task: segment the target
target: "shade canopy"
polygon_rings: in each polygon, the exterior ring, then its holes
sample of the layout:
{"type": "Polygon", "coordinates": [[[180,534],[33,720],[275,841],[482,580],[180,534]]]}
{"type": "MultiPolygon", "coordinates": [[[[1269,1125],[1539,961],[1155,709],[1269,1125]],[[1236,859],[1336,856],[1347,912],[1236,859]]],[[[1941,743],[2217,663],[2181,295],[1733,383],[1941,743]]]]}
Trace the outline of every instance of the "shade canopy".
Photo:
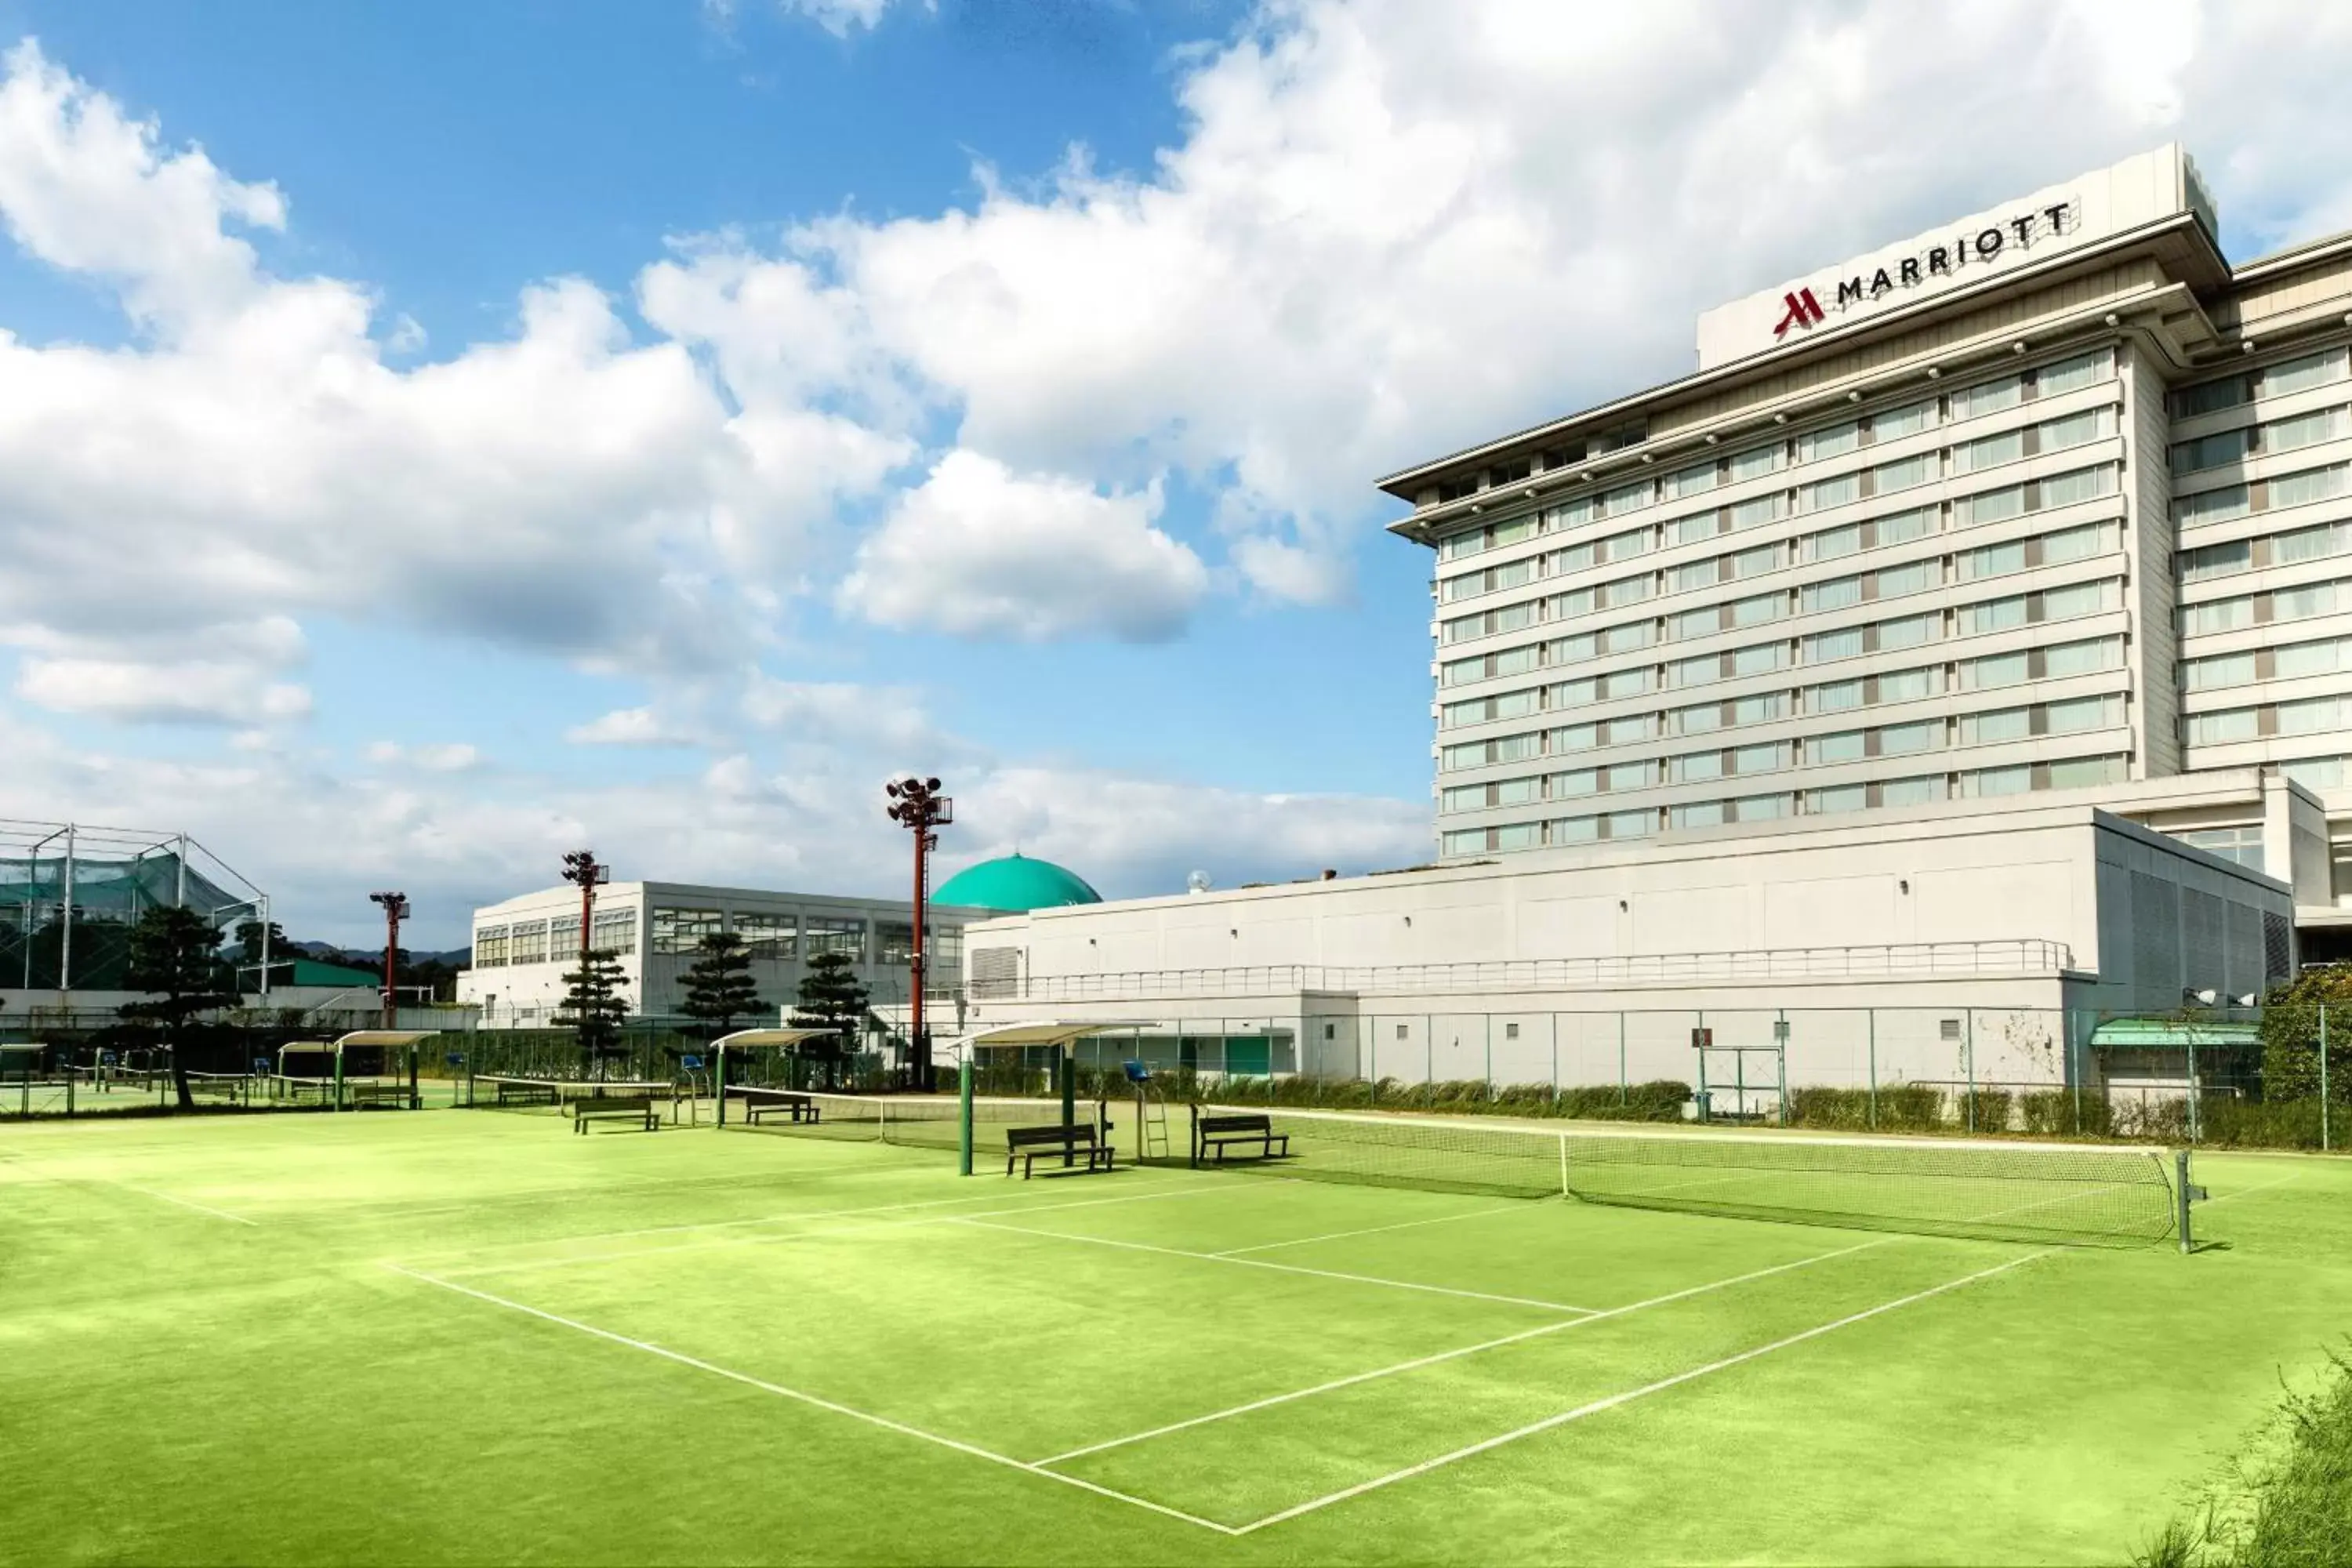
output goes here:
{"type": "Polygon", "coordinates": [[[437,1037],[441,1031],[389,1030],[377,1029],[348,1032],[332,1042],[332,1048],[339,1050],[348,1047],[398,1047],[408,1046],[437,1037]]]}
{"type": "Polygon", "coordinates": [[[739,1030],[719,1037],[712,1043],[714,1048],[731,1046],[739,1047],[791,1047],[809,1039],[836,1036],[840,1031],[834,1029],[798,1027],[766,1027],[739,1030]]]}
{"type": "Polygon", "coordinates": [[[969,1036],[966,1044],[976,1048],[1052,1046],[1066,1045],[1081,1038],[1152,1027],[1147,1020],[1089,1020],[1047,1019],[1010,1023],[982,1028],[969,1036]]]}

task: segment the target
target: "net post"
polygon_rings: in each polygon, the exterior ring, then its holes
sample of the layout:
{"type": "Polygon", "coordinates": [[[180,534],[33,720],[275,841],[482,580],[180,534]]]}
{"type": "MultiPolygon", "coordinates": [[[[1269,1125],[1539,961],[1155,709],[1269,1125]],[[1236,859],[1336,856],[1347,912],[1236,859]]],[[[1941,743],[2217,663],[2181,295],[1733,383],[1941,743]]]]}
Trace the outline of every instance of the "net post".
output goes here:
{"type": "Polygon", "coordinates": [[[1570,1182],[1568,1136],[1564,1131],[1559,1134],[1561,1195],[1565,1198],[1570,1195],[1571,1187],[1570,1182]]]}
{"type": "MultiPolygon", "coordinates": [[[[1075,1058],[1071,1045],[1066,1043],[1059,1050],[1061,1125],[1066,1129],[1075,1126],[1075,1058]]],[[[1065,1167],[1074,1166],[1075,1150],[1073,1146],[1065,1144],[1065,1167]]]]}
{"type": "Polygon", "coordinates": [[[2323,1152],[2331,1150],[2331,1137],[2328,1072],[2327,1011],[2324,1001],[2319,1007],[2319,1037],[2318,1050],[2319,1059],[2320,1114],[2323,1152]]]}
{"type": "Polygon", "coordinates": [[[1558,1023],[1559,1014],[1555,1010],[1549,1016],[1550,1051],[1551,1057],[1551,1099],[1556,1112],[1559,1095],[1558,1023]]]}
{"type": "Polygon", "coordinates": [[[722,1039],[714,1045],[714,1061],[715,1127],[723,1128],[725,1124],[725,1047],[722,1039]]]}
{"type": "Polygon", "coordinates": [[[959,1143],[960,1174],[967,1178],[973,1174],[974,1128],[973,1123],[974,1087],[971,1048],[968,1043],[959,1065],[959,1143]]]}
{"type": "Polygon", "coordinates": [[[343,1109],[344,1089],[344,1068],[342,1048],[338,1045],[334,1054],[333,1075],[333,1110],[339,1111],[343,1109]]]}
{"type": "Polygon", "coordinates": [[[2190,1165],[2189,1152],[2185,1149],[2175,1152],[2175,1180],[2174,1187],[2177,1208],[2177,1226],[2180,1252],[2185,1256],[2192,1253],[2190,1165]]]}
{"type": "Polygon", "coordinates": [[[1626,1021],[1624,1010],[1621,1009],[1618,1015],[1618,1044],[1621,1109],[1629,1103],[1626,1039],[1626,1021]]]}
{"type": "Polygon", "coordinates": [[[1963,1029],[1963,1059],[1966,1102],[1966,1128],[1972,1135],[1976,1129],[1975,1083],[1973,1073],[1973,1007],[1964,1008],[1963,1029]]]}
{"type": "Polygon", "coordinates": [[[415,1043],[412,1042],[407,1048],[408,1068],[409,1110],[422,1110],[419,1079],[418,1054],[415,1043]]]}
{"type": "Polygon", "coordinates": [[[1877,1110],[1877,1093],[1875,1040],[1875,1022],[1876,1007],[1866,1009],[1866,1021],[1868,1089],[1867,1117],[1869,1129],[1874,1131],[1876,1128],[1877,1110]]]}

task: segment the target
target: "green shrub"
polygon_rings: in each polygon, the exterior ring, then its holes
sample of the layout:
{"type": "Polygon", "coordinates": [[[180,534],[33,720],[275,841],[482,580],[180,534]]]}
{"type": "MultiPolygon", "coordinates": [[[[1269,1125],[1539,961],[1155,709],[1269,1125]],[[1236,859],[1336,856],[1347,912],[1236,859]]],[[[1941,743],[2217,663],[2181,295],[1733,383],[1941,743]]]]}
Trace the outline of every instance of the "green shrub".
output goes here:
{"type": "Polygon", "coordinates": [[[1877,1092],[1879,1130],[1935,1131],[1945,1126],[1945,1098],[1942,1089],[1931,1085],[1903,1083],[1881,1087],[1877,1092]]]}
{"type": "Polygon", "coordinates": [[[1868,1089],[1816,1086],[1794,1089],[1790,1093],[1790,1116],[1792,1126],[1845,1130],[1867,1130],[1873,1125],[1872,1097],[1868,1089]]]}
{"type": "Polygon", "coordinates": [[[2015,1096],[2009,1090],[1979,1087],[1971,1090],[1964,1090],[1955,1096],[1955,1117],[1964,1128],[1979,1134],[2005,1132],[2010,1129],[2015,1096]]]}

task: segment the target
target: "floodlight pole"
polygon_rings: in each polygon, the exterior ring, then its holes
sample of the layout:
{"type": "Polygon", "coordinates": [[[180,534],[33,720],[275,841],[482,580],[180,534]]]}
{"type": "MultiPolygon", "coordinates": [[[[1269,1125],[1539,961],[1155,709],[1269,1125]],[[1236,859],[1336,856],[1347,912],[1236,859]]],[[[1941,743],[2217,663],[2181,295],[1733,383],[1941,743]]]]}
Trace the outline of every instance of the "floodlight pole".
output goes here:
{"type": "MultiPolygon", "coordinates": [[[[397,952],[400,927],[411,911],[407,896],[402,891],[376,891],[370,894],[371,901],[382,907],[385,913],[387,935],[383,957],[383,1026],[388,1030],[397,1029],[397,952]]],[[[267,973],[265,953],[264,983],[266,986],[267,973]]],[[[265,912],[264,942],[267,939],[265,912]]]]}
{"type": "Polygon", "coordinates": [[[940,842],[934,827],[952,823],[952,799],[938,794],[942,784],[937,777],[919,779],[911,776],[886,785],[886,795],[893,802],[887,814],[913,833],[914,849],[908,1055],[912,1088],[927,1092],[933,1087],[929,1039],[923,1016],[926,965],[925,931],[928,921],[928,855],[940,842]]]}

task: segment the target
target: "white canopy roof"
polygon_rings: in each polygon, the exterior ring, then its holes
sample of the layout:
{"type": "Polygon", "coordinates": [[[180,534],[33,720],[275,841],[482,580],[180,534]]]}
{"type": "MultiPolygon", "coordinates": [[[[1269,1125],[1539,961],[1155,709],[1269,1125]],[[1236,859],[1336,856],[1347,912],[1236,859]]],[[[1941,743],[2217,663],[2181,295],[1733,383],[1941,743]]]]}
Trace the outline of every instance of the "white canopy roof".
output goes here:
{"type": "Polygon", "coordinates": [[[714,1047],[731,1046],[741,1047],[789,1047],[808,1039],[836,1035],[840,1031],[832,1029],[796,1027],[767,1027],[738,1030],[713,1041],[714,1047]]]}
{"type": "Polygon", "coordinates": [[[397,1047],[410,1045],[436,1037],[441,1031],[385,1030],[378,1029],[349,1032],[338,1037],[332,1044],[337,1049],[356,1046],[397,1047]]]}
{"type": "Polygon", "coordinates": [[[1129,1019],[1109,1020],[1041,1019],[992,1026],[975,1030],[965,1042],[973,1048],[1065,1045],[1083,1037],[1135,1031],[1154,1026],[1149,1021],[1129,1019]]]}

